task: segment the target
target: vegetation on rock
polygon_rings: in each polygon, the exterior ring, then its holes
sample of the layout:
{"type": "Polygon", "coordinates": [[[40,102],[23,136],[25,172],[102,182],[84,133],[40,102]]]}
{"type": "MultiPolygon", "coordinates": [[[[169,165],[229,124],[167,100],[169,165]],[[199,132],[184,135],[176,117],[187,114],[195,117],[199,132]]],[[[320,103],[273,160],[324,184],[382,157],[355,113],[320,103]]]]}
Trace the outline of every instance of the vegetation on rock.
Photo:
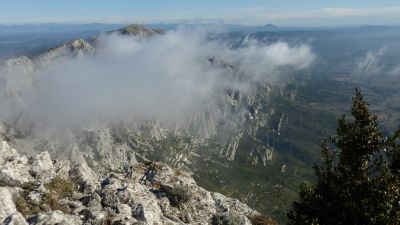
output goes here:
{"type": "Polygon", "coordinates": [[[167,190],[167,197],[169,200],[172,206],[177,207],[179,207],[185,203],[189,201],[190,197],[190,193],[188,189],[188,187],[186,187],[178,185],[174,185],[168,192],[167,190]]]}
{"type": "Polygon", "coordinates": [[[45,193],[37,192],[41,200],[38,202],[33,201],[29,195],[36,189],[38,185],[34,183],[28,183],[23,186],[23,190],[18,196],[14,197],[14,202],[18,211],[24,216],[34,215],[42,211],[45,211],[47,206],[52,210],[59,210],[65,213],[69,213],[69,209],[65,205],[60,204],[59,200],[66,198],[71,198],[73,193],[75,189],[74,185],[70,181],[55,177],[48,183],[44,184],[45,188],[49,191],[45,193]]]}
{"type": "Polygon", "coordinates": [[[273,220],[269,217],[262,215],[254,215],[249,217],[248,217],[252,224],[253,225],[278,225],[278,223],[273,220]]]}

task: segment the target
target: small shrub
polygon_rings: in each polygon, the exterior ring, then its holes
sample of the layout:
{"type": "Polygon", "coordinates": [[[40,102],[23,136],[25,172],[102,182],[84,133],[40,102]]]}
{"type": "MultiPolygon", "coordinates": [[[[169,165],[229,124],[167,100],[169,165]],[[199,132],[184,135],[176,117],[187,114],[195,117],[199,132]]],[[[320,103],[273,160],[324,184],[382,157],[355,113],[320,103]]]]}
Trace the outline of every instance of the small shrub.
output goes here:
{"type": "Polygon", "coordinates": [[[228,214],[224,213],[222,214],[218,214],[213,216],[211,222],[212,225],[233,225],[242,224],[243,222],[243,220],[239,215],[235,214],[228,214]]]}
{"type": "Polygon", "coordinates": [[[182,170],[178,169],[179,170],[175,170],[174,173],[175,176],[182,176],[184,174],[182,170]]]}
{"type": "Polygon", "coordinates": [[[270,218],[266,216],[262,215],[254,215],[247,218],[251,221],[252,225],[277,225],[279,224],[270,218]]]}
{"type": "Polygon", "coordinates": [[[214,225],[235,225],[233,224],[224,216],[222,216],[214,215],[211,220],[211,224],[214,225]]]}
{"type": "Polygon", "coordinates": [[[31,191],[32,191],[39,186],[39,184],[35,182],[28,182],[24,184],[20,187],[25,190],[24,191],[24,192],[31,191]]]}
{"type": "Polygon", "coordinates": [[[65,213],[69,213],[70,211],[68,207],[59,204],[59,200],[63,198],[71,198],[73,193],[75,189],[74,185],[69,181],[56,177],[48,183],[44,185],[48,191],[48,193],[42,194],[43,198],[41,203],[32,202],[28,197],[31,191],[35,190],[38,185],[34,183],[28,183],[22,186],[23,190],[18,196],[13,199],[17,209],[24,217],[37,214],[38,213],[45,210],[44,206],[47,205],[53,210],[59,210],[65,213]]]}
{"type": "Polygon", "coordinates": [[[14,201],[17,211],[19,211],[24,217],[36,214],[40,212],[41,211],[40,206],[39,206],[36,204],[29,201],[27,195],[28,197],[29,192],[25,191],[23,191],[23,192],[12,200],[14,201]]]}
{"type": "Polygon", "coordinates": [[[189,200],[191,196],[190,197],[190,192],[186,189],[188,188],[179,185],[175,185],[171,190],[167,191],[167,197],[169,200],[172,206],[176,207],[180,207],[181,206],[189,200]]]}
{"type": "Polygon", "coordinates": [[[52,194],[57,196],[59,199],[66,198],[71,198],[74,191],[75,191],[75,187],[72,182],[60,178],[60,177],[56,177],[53,179],[48,183],[44,185],[52,194]]]}
{"type": "Polygon", "coordinates": [[[65,198],[71,198],[73,194],[73,193],[76,189],[72,182],[68,180],[65,180],[59,177],[55,177],[48,183],[44,185],[49,192],[44,195],[43,200],[43,204],[45,204],[49,206],[52,210],[59,210],[65,213],[69,213],[70,209],[66,206],[60,205],[59,200],[65,198]]]}
{"type": "Polygon", "coordinates": [[[65,213],[70,213],[70,209],[69,208],[65,206],[60,204],[58,196],[54,195],[51,193],[47,193],[43,198],[43,205],[47,205],[53,210],[59,210],[65,213]]]}
{"type": "Polygon", "coordinates": [[[123,224],[122,221],[123,220],[120,220],[114,221],[115,217],[115,215],[110,213],[107,213],[106,217],[101,223],[101,225],[110,225],[123,224]]]}
{"type": "Polygon", "coordinates": [[[30,210],[27,202],[21,195],[18,196],[13,199],[13,200],[15,204],[17,210],[24,216],[28,215],[28,211],[30,210]]]}

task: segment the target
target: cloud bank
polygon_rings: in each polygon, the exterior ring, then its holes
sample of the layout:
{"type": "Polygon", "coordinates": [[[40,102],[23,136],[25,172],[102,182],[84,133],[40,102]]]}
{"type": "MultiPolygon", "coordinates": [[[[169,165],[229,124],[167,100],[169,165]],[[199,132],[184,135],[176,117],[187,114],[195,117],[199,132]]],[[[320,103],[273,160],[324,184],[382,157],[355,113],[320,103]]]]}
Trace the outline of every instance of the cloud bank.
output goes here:
{"type": "Polygon", "coordinates": [[[278,78],[282,71],[304,69],[310,66],[315,57],[308,45],[291,46],[283,41],[267,45],[248,38],[237,48],[233,48],[228,44],[218,40],[209,41],[207,31],[179,30],[148,39],[141,39],[112,35],[99,37],[96,53],[92,55],[86,55],[74,58],[66,57],[58,59],[46,68],[35,71],[27,69],[25,64],[23,70],[4,70],[0,75],[4,85],[0,86],[0,101],[4,107],[0,111],[0,118],[8,123],[77,124],[96,119],[102,119],[115,122],[130,122],[157,119],[165,122],[178,121],[202,109],[205,104],[224,97],[226,90],[251,91],[257,83],[271,81],[278,78]]]}

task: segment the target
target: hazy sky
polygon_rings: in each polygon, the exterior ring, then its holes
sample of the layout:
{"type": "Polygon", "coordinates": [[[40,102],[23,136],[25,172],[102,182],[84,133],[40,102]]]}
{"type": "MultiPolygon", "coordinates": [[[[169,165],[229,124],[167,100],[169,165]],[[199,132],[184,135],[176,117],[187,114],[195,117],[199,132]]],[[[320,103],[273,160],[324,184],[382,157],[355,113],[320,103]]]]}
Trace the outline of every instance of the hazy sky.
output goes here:
{"type": "Polygon", "coordinates": [[[151,1],[127,0],[1,0],[0,5],[0,23],[6,24],[11,23],[78,22],[132,23],[137,22],[143,23],[162,22],[219,22],[258,25],[269,23],[274,23],[278,25],[307,26],[320,26],[375,25],[379,24],[388,25],[400,25],[400,0],[203,0],[199,1],[187,0],[155,0],[151,1]]]}

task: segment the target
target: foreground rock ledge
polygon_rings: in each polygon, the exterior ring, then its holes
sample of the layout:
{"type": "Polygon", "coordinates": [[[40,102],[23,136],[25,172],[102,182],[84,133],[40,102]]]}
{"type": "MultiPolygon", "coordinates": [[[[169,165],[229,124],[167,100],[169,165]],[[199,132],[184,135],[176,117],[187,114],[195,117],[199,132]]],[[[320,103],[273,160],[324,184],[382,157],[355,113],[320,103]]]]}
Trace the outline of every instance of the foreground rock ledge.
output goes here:
{"type": "Polygon", "coordinates": [[[49,153],[43,152],[31,158],[21,155],[4,141],[0,141],[0,222],[4,224],[121,224],[148,224],[153,225],[172,224],[237,224],[248,225],[252,224],[250,219],[260,214],[241,202],[218,193],[212,193],[198,186],[191,176],[184,171],[174,170],[165,164],[159,163],[138,164],[130,167],[126,173],[111,172],[102,177],[96,173],[85,163],[74,165],[68,161],[58,160],[51,160],[49,153]]]}

